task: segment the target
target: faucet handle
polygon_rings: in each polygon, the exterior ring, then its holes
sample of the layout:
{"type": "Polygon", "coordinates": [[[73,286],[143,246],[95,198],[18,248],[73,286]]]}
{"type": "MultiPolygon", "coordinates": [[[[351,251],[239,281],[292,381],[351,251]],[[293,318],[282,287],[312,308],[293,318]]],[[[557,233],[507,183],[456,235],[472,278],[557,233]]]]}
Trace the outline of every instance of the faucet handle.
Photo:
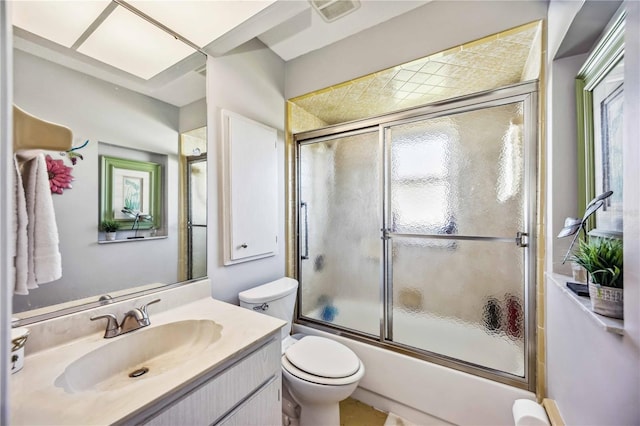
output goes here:
{"type": "Polygon", "coordinates": [[[149,318],[148,317],[147,307],[152,304],[157,303],[161,301],[161,299],[155,299],[143,305],[139,308],[145,318],[149,318]]]}
{"type": "Polygon", "coordinates": [[[118,335],[120,331],[120,327],[118,324],[117,319],[115,315],[110,313],[108,314],[100,315],[91,317],[90,320],[93,321],[104,318],[108,320],[106,329],[104,337],[107,338],[114,337],[118,335]]]}

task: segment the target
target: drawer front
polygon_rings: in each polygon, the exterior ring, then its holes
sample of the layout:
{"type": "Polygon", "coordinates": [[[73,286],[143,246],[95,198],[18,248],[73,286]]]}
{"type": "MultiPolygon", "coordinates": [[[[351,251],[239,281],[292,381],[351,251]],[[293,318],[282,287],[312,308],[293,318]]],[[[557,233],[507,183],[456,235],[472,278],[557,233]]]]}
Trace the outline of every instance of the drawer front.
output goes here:
{"type": "Polygon", "coordinates": [[[281,376],[276,376],[253,395],[244,403],[235,409],[219,423],[216,426],[278,426],[282,425],[282,406],[280,398],[281,386],[281,376]]]}
{"type": "Polygon", "coordinates": [[[209,425],[218,421],[241,402],[275,376],[281,375],[280,359],[281,343],[278,339],[274,340],[257,350],[226,370],[211,378],[208,382],[197,388],[143,424],[153,426],[198,425],[209,425]]]}

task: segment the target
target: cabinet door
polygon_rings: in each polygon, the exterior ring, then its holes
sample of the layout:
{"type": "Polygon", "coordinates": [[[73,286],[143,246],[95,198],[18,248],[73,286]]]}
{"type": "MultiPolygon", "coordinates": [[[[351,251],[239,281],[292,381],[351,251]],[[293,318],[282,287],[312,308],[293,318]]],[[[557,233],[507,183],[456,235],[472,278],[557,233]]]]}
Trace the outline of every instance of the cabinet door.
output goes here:
{"type": "Polygon", "coordinates": [[[278,184],[277,179],[277,130],[228,111],[222,111],[223,124],[224,174],[224,231],[225,237],[224,264],[232,264],[274,255],[277,251],[278,184]]]}
{"type": "Polygon", "coordinates": [[[274,426],[282,424],[282,415],[280,398],[281,380],[279,376],[267,384],[257,392],[243,404],[237,408],[218,424],[221,426],[274,426]]]}
{"type": "MultiPolygon", "coordinates": [[[[220,419],[224,419],[252,398],[256,393],[265,388],[265,383],[280,382],[281,371],[281,344],[279,338],[273,340],[197,388],[191,391],[185,396],[145,421],[141,422],[134,421],[125,423],[141,423],[147,426],[206,425],[212,424],[220,419]]],[[[281,411],[281,404],[273,403],[277,410],[281,411]]]]}

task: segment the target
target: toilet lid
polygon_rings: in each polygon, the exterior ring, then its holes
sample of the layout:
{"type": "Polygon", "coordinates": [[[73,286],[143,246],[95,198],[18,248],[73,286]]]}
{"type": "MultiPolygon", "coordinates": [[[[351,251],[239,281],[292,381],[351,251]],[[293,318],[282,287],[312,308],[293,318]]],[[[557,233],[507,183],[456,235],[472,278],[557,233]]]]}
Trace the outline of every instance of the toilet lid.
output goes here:
{"type": "Polygon", "coordinates": [[[360,367],[360,362],[355,353],[345,346],[335,341],[325,338],[314,336],[306,336],[297,343],[291,346],[285,351],[285,355],[288,361],[299,369],[315,376],[331,378],[342,378],[350,376],[356,373],[360,367]]]}

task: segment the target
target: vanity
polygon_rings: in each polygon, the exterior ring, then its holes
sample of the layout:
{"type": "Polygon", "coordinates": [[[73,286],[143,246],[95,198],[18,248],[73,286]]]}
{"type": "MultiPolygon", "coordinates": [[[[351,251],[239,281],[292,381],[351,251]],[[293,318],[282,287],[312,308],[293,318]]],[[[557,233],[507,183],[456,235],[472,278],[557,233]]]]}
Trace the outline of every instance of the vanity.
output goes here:
{"type": "Polygon", "coordinates": [[[202,281],[28,325],[30,333],[27,343],[24,368],[11,377],[11,425],[62,424],[128,424],[163,425],[195,424],[244,425],[276,425],[281,423],[280,329],[285,322],[210,298],[210,281],[202,281]],[[104,338],[106,322],[90,321],[90,317],[112,313],[120,320],[125,312],[159,298],[160,302],[148,307],[151,325],[113,338],[104,338]]]}

